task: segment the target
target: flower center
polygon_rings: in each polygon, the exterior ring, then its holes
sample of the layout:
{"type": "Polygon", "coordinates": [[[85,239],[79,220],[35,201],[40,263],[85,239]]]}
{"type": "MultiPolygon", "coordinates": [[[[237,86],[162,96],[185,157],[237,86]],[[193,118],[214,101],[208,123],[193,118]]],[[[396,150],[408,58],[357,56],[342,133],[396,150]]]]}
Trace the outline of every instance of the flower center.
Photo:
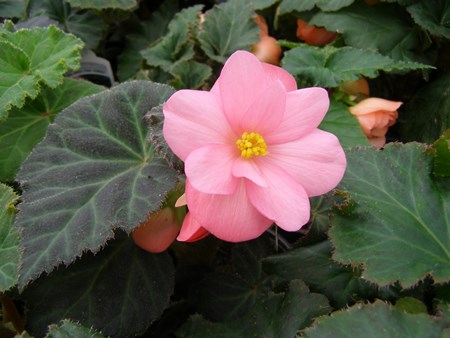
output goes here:
{"type": "Polygon", "coordinates": [[[241,151],[241,156],[248,159],[254,156],[264,156],[268,154],[267,150],[267,146],[263,137],[259,133],[253,132],[250,133],[244,132],[239,140],[236,141],[237,148],[241,151]]]}

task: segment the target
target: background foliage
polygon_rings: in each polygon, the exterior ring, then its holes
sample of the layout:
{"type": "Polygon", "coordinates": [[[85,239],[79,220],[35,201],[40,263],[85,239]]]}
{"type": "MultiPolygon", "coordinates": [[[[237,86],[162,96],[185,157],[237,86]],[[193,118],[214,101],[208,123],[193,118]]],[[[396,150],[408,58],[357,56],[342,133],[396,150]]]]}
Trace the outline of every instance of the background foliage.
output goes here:
{"type": "Polygon", "coordinates": [[[443,337],[450,333],[450,157],[449,147],[450,107],[450,0],[401,0],[368,1],[358,0],[202,0],[43,0],[0,0],[0,255],[0,297],[3,313],[0,335],[7,337],[113,336],[176,337],[443,337]],[[251,50],[261,37],[255,14],[265,17],[269,32],[283,48],[281,66],[296,76],[299,87],[320,86],[329,89],[331,107],[320,128],[337,134],[346,152],[349,167],[339,187],[328,194],[311,199],[311,222],[296,234],[270,231],[254,241],[236,244],[224,243],[210,236],[194,244],[176,242],[162,254],[151,254],[135,246],[129,234],[164,204],[167,194],[183,181],[182,166],[170,151],[161,136],[162,118],[161,105],[174,91],[184,88],[209,90],[228,56],[238,49],[251,50]],[[371,96],[403,102],[397,123],[386,136],[389,143],[381,150],[371,147],[354,116],[347,111],[352,99],[340,90],[343,83],[363,76],[369,81],[371,96]],[[299,41],[296,35],[297,18],[339,34],[332,43],[318,48],[299,41]],[[114,87],[104,88],[105,64],[86,57],[89,49],[112,68],[114,87]]]}

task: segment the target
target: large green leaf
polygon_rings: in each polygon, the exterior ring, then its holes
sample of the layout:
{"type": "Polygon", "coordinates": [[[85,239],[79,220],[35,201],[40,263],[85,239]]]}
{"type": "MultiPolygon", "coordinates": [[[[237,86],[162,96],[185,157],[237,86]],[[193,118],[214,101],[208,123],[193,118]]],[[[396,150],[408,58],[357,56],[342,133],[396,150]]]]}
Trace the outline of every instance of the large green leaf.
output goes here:
{"type": "Polygon", "coordinates": [[[327,300],[323,295],[310,293],[306,285],[301,280],[294,280],[289,283],[289,289],[284,292],[270,294],[265,298],[256,303],[254,307],[234,321],[214,323],[206,320],[199,316],[193,316],[181,329],[178,333],[178,337],[197,337],[201,338],[232,337],[240,338],[251,337],[266,337],[270,338],[287,337],[294,337],[299,329],[302,329],[311,323],[313,318],[326,313],[330,311],[327,300]]]}
{"type": "Polygon", "coordinates": [[[10,187],[0,183],[0,293],[12,287],[17,283],[18,275],[17,273],[20,253],[19,250],[19,233],[17,228],[13,226],[14,220],[16,214],[15,205],[19,198],[10,187]]]}
{"type": "Polygon", "coordinates": [[[398,280],[405,287],[410,287],[429,274],[439,283],[449,282],[450,276],[450,239],[448,235],[450,231],[450,190],[448,186],[438,187],[431,178],[432,158],[425,153],[425,147],[416,143],[406,144],[389,144],[383,150],[365,149],[352,149],[347,152],[348,167],[339,188],[348,191],[355,205],[353,212],[335,216],[330,235],[335,247],[334,258],[343,263],[363,266],[363,277],[380,285],[386,285],[398,280]]]}
{"type": "Polygon", "coordinates": [[[85,326],[92,327],[107,336],[119,337],[134,336],[145,331],[150,324],[160,316],[169,303],[169,299],[173,291],[174,281],[174,268],[170,257],[167,253],[159,254],[151,254],[137,247],[129,237],[119,234],[120,238],[108,243],[105,249],[95,255],[90,253],[84,256],[78,261],[68,267],[58,269],[49,275],[40,278],[30,285],[23,293],[23,297],[27,303],[27,322],[29,331],[33,334],[40,337],[45,333],[49,324],[58,322],[63,319],[68,318],[78,321],[85,326]]]}
{"type": "Polygon", "coordinates": [[[0,16],[3,18],[12,18],[16,17],[20,18],[24,16],[25,12],[25,0],[0,0],[0,16]]]}
{"type": "Polygon", "coordinates": [[[216,6],[205,13],[205,20],[202,25],[202,29],[199,35],[199,41],[204,52],[212,59],[222,63],[236,50],[249,50],[259,39],[259,29],[253,18],[255,14],[250,2],[243,2],[239,0],[231,0],[227,2],[216,6]]]}
{"type": "Polygon", "coordinates": [[[381,302],[370,305],[363,305],[359,304],[355,305],[349,309],[333,313],[331,316],[321,317],[317,319],[313,327],[306,329],[301,337],[316,338],[352,338],[356,337],[375,338],[398,337],[406,337],[439,338],[446,325],[445,321],[439,321],[425,314],[417,314],[413,315],[397,310],[393,307],[381,302]]]}
{"type": "Polygon", "coordinates": [[[93,49],[97,46],[103,35],[104,24],[100,17],[92,10],[82,10],[73,8],[63,0],[30,0],[29,9],[30,7],[30,16],[47,16],[51,19],[57,21],[64,30],[77,36],[83,40],[87,48],[93,49]]]}
{"type": "Polygon", "coordinates": [[[162,38],[160,42],[153,46],[142,51],[142,55],[150,66],[158,66],[167,71],[173,68],[177,63],[192,59],[194,55],[193,45],[190,41],[191,36],[195,26],[199,20],[199,15],[203,6],[201,5],[197,5],[185,9],[178,13],[170,23],[168,27],[169,33],[162,38]]]}
{"type": "Polygon", "coordinates": [[[282,61],[282,66],[291,73],[304,81],[308,81],[311,85],[327,87],[338,87],[342,81],[346,81],[357,80],[362,75],[368,78],[374,78],[378,76],[380,71],[388,72],[395,71],[404,71],[425,68],[430,68],[430,66],[413,62],[398,61],[382,55],[374,51],[366,50],[362,50],[350,47],[337,48],[330,46],[321,48],[305,45],[287,51],[282,61]]]}
{"type": "Polygon", "coordinates": [[[450,71],[447,71],[442,74],[434,81],[425,86],[418,91],[406,107],[404,116],[400,121],[400,131],[403,139],[407,141],[417,141],[427,143],[432,143],[443,134],[446,130],[450,128],[450,71]]]}
{"type": "Polygon", "coordinates": [[[2,146],[0,149],[0,180],[7,181],[11,181],[19,169],[20,165],[29,154],[34,146],[44,137],[48,125],[53,121],[55,116],[65,108],[80,98],[89,95],[103,91],[104,87],[95,85],[86,81],[82,81],[65,78],[63,84],[55,89],[44,87],[38,97],[34,100],[28,99],[22,108],[13,108],[9,117],[5,120],[0,122],[0,142],[2,146]]]}
{"type": "Polygon", "coordinates": [[[348,106],[341,102],[331,99],[330,102],[330,108],[319,127],[321,129],[332,133],[338,137],[340,142],[343,147],[364,146],[371,145],[363,133],[357,119],[348,111],[348,106]]]}
{"type": "Polygon", "coordinates": [[[279,7],[279,14],[281,15],[293,12],[303,12],[312,10],[316,6],[324,11],[336,11],[344,7],[348,6],[354,2],[354,0],[305,0],[301,1],[295,0],[282,0],[282,1],[279,7]]]}
{"type": "Polygon", "coordinates": [[[394,4],[380,4],[376,6],[365,5],[363,1],[357,1],[352,5],[335,12],[320,12],[312,17],[310,24],[321,26],[325,26],[328,30],[340,32],[343,36],[347,45],[363,49],[373,49],[396,60],[412,61],[417,61],[418,56],[414,54],[414,50],[419,49],[419,37],[418,32],[411,23],[408,13],[402,8],[394,4]]]}
{"type": "Polygon", "coordinates": [[[130,10],[137,7],[138,3],[138,0],[67,0],[72,6],[77,7],[83,8],[102,9],[110,8],[117,9],[126,10],[130,10]]]}
{"type": "Polygon", "coordinates": [[[69,337],[86,338],[103,338],[103,335],[95,331],[91,328],[85,327],[80,324],[67,319],[63,319],[59,325],[54,324],[50,325],[46,338],[65,338],[69,337]]]}
{"type": "Polygon", "coordinates": [[[117,75],[120,81],[126,80],[132,77],[140,70],[143,59],[141,52],[142,51],[158,39],[167,33],[168,25],[170,21],[176,13],[178,8],[176,1],[172,0],[173,1],[164,1],[158,10],[152,13],[148,20],[139,20],[136,29],[126,34],[125,47],[118,58],[118,66],[117,75]]]}
{"type": "Polygon", "coordinates": [[[45,28],[34,28],[30,30],[24,29],[14,32],[4,31],[0,32],[0,119],[5,118],[9,110],[15,106],[20,108],[24,103],[26,97],[35,98],[39,92],[39,88],[41,81],[53,89],[62,83],[64,72],[79,67],[80,59],[79,51],[83,46],[82,41],[69,34],[67,34],[53,26],[45,28]]]}
{"type": "Polygon", "coordinates": [[[432,35],[439,36],[450,39],[450,0],[435,0],[433,1],[421,1],[408,7],[407,9],[416,23],[425,29],[429,31],[432,35]]]}
{"type": "Polygon", "coordinates": [[[86,250],[97,251],[112,235],[112,229],[119,228],[129,231],[145,220],[148,213],[158,209],[168,191],[174,188],[176,181],[176,172],[163,160],[155,156],[152,145],[146,142],[147,130],[143,117],[146,112],[166,100],[174,92],[171,87],[146,81],[135,81],[122,84],[102,93],[79,100],[59,114],[48,130],[46,137],[33,151],[24,163],[17,177],[23,188],[22,202],[16,222],[21,229],[21,246],[23,253],[19,283],[23,286],[44,271],[48,272],[61,263],[71,263],[86,250]]]}
{"type": "Polygon", "coordinates": [[[331,259],[332,246],[330,242],[327,240],[308,246],[301,247],[292,250],[285,253],[265,258],[263,262],[264,269],[267,273],[276,275],[277,277],[287,281],[295,279],[300,279],[304,280],[313,292],[319,292],[325,295],[329,299],[332,306],[338,308],[351,304],[358,300],[376,296],[376,288],[365,281],[361,278],[359,269],[354,269],[349,266],[344,266],[337,263],[331,259]]]}
{"type": "Polygon", "coordinates": [[[266,236],[263,236],[255,240],[244,243],[238,244],[232,248],[232,257],[233,269],[232,273],[227,273],[220,271],[208,274],[199,284],[194,293],[193,298],[199,312],[205,315],[210,319],[216,321],[235,320],[246,314],[256,304],[266,297],[272,286],[261,267],[261,259],[273,252],[272,247],[266,236]]]}

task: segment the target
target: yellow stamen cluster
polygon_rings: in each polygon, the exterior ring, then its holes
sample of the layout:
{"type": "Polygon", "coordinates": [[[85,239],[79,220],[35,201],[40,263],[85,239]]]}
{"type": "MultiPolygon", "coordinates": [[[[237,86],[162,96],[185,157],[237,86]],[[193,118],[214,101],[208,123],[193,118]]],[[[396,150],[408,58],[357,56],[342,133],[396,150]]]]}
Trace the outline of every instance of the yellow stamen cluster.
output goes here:
{"type": "Polygon", "coordinates": [[[241,151],[241,156],[248,159],[254,156],[264,156],[268,154],[267,150],[267,146],[263,138],[259,133],[253,132],[250,133],[244,132],[239,140],[236,141],[237,148],[241,151]]]}

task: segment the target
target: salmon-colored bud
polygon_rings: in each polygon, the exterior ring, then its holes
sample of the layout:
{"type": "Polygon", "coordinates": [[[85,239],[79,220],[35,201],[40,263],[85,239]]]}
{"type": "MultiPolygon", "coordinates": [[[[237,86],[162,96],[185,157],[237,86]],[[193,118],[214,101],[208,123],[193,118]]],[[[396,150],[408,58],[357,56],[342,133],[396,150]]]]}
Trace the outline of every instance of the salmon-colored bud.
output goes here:
{"type": "Polygon", "coordinates": [[[166,207],[158,211],[151,213],[145,222],[132,232],[132,237],[136,245],[149,252],[155,253],[159,253],[164,251],[171,245],[178,235],[180,228],[178,224],[174,210],[168,207],[166,207]]]}
{"type": "Polygon", "coordinates": [[[252,51],[255,56],[262,62],[268,63],[279,66],[282,52],[281,46],[276,43],[276,39],[270,36],[263,36],[258,43],[253,46],[252,51]]]}
{"type": "Polygon", "coordinates": [[[391,101],[379,98],[370,98],[363,100],[354,106],[349,108],[350,113],[356,116],[363,131],[371,143],[378,147],[382,147],[385,143],[385,135],[389,127],[395,123],[398,117],[397,109],[402,105],[402,102],[391,101]]]}
{"type": "Polygon", "coordinates": [[[370,93],[369,86],[367,81],[365,78],[361,77],[360,79],[351,81],[343,82],[340,87],[341,91],[351,96],[352,95],[357,95],[362,94],[369,97],[370,93]]]}
{"type": "Polygon", "coordinates": [[[335,32],[330,32],[323,28],[318,28],[314,26],[308,26],[307,22],[301,19],[297,19],[297,29],[296,34],[299,39],[310,45],[318,46],[322,46],[327,44],[333,41],[339,34],[335,32]]]}

